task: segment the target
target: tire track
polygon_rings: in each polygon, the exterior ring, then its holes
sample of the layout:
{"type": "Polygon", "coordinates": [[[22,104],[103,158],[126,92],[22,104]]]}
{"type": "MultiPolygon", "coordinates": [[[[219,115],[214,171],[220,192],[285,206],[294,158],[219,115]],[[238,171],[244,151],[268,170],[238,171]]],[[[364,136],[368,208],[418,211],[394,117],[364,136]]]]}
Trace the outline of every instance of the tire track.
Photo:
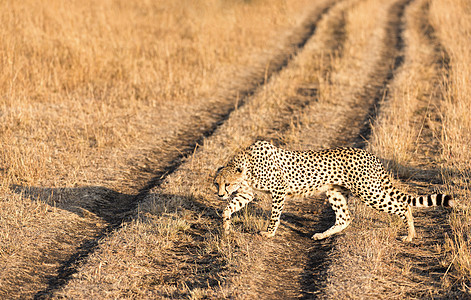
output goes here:
{"type": "Polygon", "coordinates": [[[392,81],[395,73],[404,63],[404,42],[403,35],[405,23],[404,18],[405,9],[413,0],[406,0],[394,3],[389,10],[390,18],[387,25],[385,37],[383,41],[383,50],[380,61],[375,70],[370,76],[371,83],[363,88],[358,97],[364,99],[373,99],[369,106],[368,112],[363,121],[363,124],[358,135],[357,140],[353,142],[354,147],[365,148],[370,137],[373,124],[377,118],[382,100],[388,98],[389,92],[389,85],[392,81]]]}
{"type": "MultiPolygon", "coordinates": [[[[355,97],[367,108],[366,113],[354,109],[349,121],[344,128],[345,133],[351,132],[351,127],[354,123],[359,130],[350,141],[346,141],[346,145],[365,149],[371,134],[373,125],[379,114],[381,102],[385,99],[387,100],[389,92],[389,86],[393,79],[395,74],[404,62],[404,44],[403,34],[405,23],[404,16],[406,8],[413,0],[401,0],[393,3],[389,9],[386,23],[384,39],[382,40],[383,48],[374,70],[369,74],[367,84],[355,97]]],[[[303,278],[302,276],[303,288],[301,298],[308,299],[322,297],[322,289],[328,276],[326,272],[329,263],[328,253],[333,250],[336,238],[334,237],[324,241],[319,241],[309,248],[308,255],[308,261],[303,271],[303,278]],[[320,259],[319,254],[324,252],[320,259]]],[[[333,223],[335,219],[334,215],[329,223],[333,223]]],[[[331,226],[327,226],[319,231],[324,230],[331,226]]]]}
{"type": "MultiPolygon", "coordinates": [[[[165,274],[160,282],[171,282],[175,290],[169,288],[158,295],[167,298],[182,298],[191,297],[191,290],[202,290],[210,294],[209,298],[225,298],[215,294],[222,285],[237,294],[240,289],[230,280],[236,277],[239,271],[228,268],[226,258],[219,252],[201,254],[201,245],[211,235],[219,236],[220,216],[214,212],[222,208],[221,203],[217,203],[191,195],[195,198],[188,199],[190,210],[198,212],[200,218],[205,220],[199,224],[194,224],[185,233],[191,236],[191,241],[175,242],[170,253],[165,254],[161,261],[166,262],[157,269],[165,274]],[[176,272],[174,265],[179,265],[176,272]]],[[[269,101],[257,100],[265,103],[259,107],[257,105],[246,107],[230,118],[228,126],[224,126],[220,132],[209,138],[219,144],[227,140],[227,136],[233,133],[230,128],[245,121],[252,125],[240,130],[235,134],[249,138],[248,144],[258,138],[273,138],[273,141],[284,142],[278,138],[291,129],[291,122],[303,114],[305,109],[318,102],[318,88],[310,82],[302,82],[300,86],[295,88],[296,94],[285,98],[280,102],[273,101],[271,96],[269,101]],[[251,121],[252,116],[250,112],[252,108],[265,117],[263,122],[251,121]],[[252,131],[260,132],[258,136],[253,134],[252,131]]],[[[322,27],[323,32],[319,29],[309,42],[310,46],[299,55],[316,61],[314,69],[324,74],[330,72],[330,62],[334,55],[340,56],[343,50],[345,21],[344,16],[344,11],[337,8],[347,1],[341,1],[330,9],[322,18],[322,25],[331,24],[328,28],[322,27]]],[[[178,178],[186,177],[185,181],[200,184],[194,177],[195,171],[185,163],[174,178],[170,177],[170,181],[182,181],[178,178]]],[[[260,241],[256,234],[248,234],[247,239],[250,246],[258,253],[263,252],[265,241],[260,241]]],[[[279,77],[288,78],[298,71],[299,60],[298,59],[279,77]]],[[[203,149],[195,155],[206,157],[210,156],[215,157],[221,154],[207,149],[203,149]]],[[[161,196],[170,194],[167,189],[153,189],[153,193],[161,196]]],[[[303,222],[307,220],[301,219],[295,221],[303,222]]],[[[270,85],[270,89],[279,90],[270,85]]],[[[199,160],[198,165],[204,163],[199,160]]],[[[282,81],[278,77],[277,82],[282,81]]]]}
{"type": "Polygon", "coordinates": [[[435,54],[435,62],[434,62],[445,76],[446,77],[440,80],[444,82],[448,81],[449,76],[451,68],[450,63],[450,59],[449,55],[445,49],[445,47],[441,44],[433,26],[431,25],[427,16],[429,15],[430,11],[430,1],[425,1],[421,7],[423,14],[419,20],[420,28],[430,47],[433,47],[435,54]]]}
{"type": "MultiPolygon", "coordinates": [[[[441,253],[436,250],[437,245],[444,245],[447,236],[453,236],[448,220],[450,211],[444,210],[418,210],[414,213],[417,227],[421,229],[421,237],[411,245],[401,245],[401,252],[396,263],[401,268],[408,264],[411,271],[407,279],[414,283],[421,283],[407,292],[407,297],[423,298],[432,296],[436,298],[466,298],[465,294],[455,285],[445,288],[445,278],[448,271],[447,267],[437,263],[437,261],[451,261],[446,257],[446,253],[441,253]]],[[[413,29],[423,38],[422,47],[433,50],[422,63],[432,66],[435,71],[433,78],[421,78],[422,81],[432,80],[432,86],[426,91],[426,96],[432,103],[423,104],[418,108],[427,109],[427,117],[436,124],[442,124],[443,115],[440,111],[441,100],[440,87],[444,86],[449,79],[450,69],[450,59],[448,54],[438,38],[433,27],[429,22],[430,0],[420,0],[414,9],[415,25],[413,29]]],[[[416,142],[421,146],[416,151],[419,156],[434,159],[440,156],[443,147],[436,135],[441,132],[443,128],[432,128],[426,124],[415,124],[416,128],[421,126],[420,135],[416,142]]],[[[420,174],[414,175],[412,183],[430,189],[431,178],[435,186],[443,187],[444,183],[438,170],[425,170],[420,174]]],[[[431,167],[429,162],[427,169],[431,167]]]]}
{"type": "MultiPolygon", "coordinates": [[[[297,298],[310,299],[320,297],[327,275],[326,271],[329,265],[329,254],[335,246],[336,237],[325,240],[313,242],[310,238],[313,232],[320,232],[331,226],[335,217],[330,209],[321,205],[322,200],[316,198],[309,201],[304,200],[289,199],[282,217],[281,231],[277,235],[272,243],[269,253],[265,255],[263,267],[255,273],[248,276],[250,281],[259,280],[249,289],[256,291],[256,297],[271,299],[284,299],[297,298]],[[314,211],[313,207],[321,207],[314,211]]],[[[347,145],[364,148],[371,133],[372,124],[378,117],[379,106],[382,100],[388,97],[389,86],[396,72],[404,62],[404,46],[403,33],[405,8],[410,4],[411,0],[401,0],[393,3],[388,10],[388,18],[385,22],[385,33],[382,42],[382,51],[372,71],[368,75],[368,83],[354,96],[360,104],[349,111],[340,128],[336,133],[332,132],[331,138],[334,145],[338,143],[335,139],[341,134],[350,138],[344,138],[341,145],[347,145]]]]}
{"type": "Polygon", "coordinates": [[[268,59],[255,68],[253,72],[241,80],[243,88],[226,88],[227,93],[222,96],[217,96],[189,121],[162,149],[170,149],[170,151],[157,151],[147,154],[155,159],[150,159],[147,167],[143,169],[136,169],[132,174],[142,186],[136,195],[125,195],[110,190],[101,195],[101,199],[93,203],[89,210],[103,218],[108,224],[105,228],[90,238],[84,240],[74,253],[68,256],[66,260],[62,259],[63,255],[56,255],[61,262],[57,271],[57,275],[48,279],[47,288],[36,293],[35,298],[46,298],[50,296],[57,290],[66,285],[72,275],[76,273],[82,262],[99,247],[100,240],[108,236],[121,227],[133,214],[136,207],[148,194],[151,189],[160,185],[167,176],[175,171],[186,157],[192,154],[195,148],[207,137],[211,136],[229,117],[233,111],[248,102],[253,94],[267,83],[276,74],[285,68],[296,54],[302,50],[306,43],[315,32],[319,21],[331,7],[334,3],[324,3],[310,14],[306,19],[286,40],[286,44],[268,59]]]}
{"type": "MultiPolygon", "coordinates": [[[[322,281],[319,275],[328,266],[327,255],[333,247],[332,240],[325,241],[320,244],[313,246],[309,230],[317,230],[321,231],[327,229],[329,223],[333,222],[334,216],[331,211],[322,208],[317,210],[316,207],[322,207],[322,201],[317,198],[300,200],[291,199],[287,200],[285,209],[282,215],[282,223],[278,232],[273,241],[263,240],[268,246],[260,246],[261,252],[265,251],[269,253],[261,254],[263,258],[262,267],[259,267],[256,273],[249,276],[250,280],[249,286],[255,282],[255,286],[248,289],[256,291],[256,296],[265,299],[288,299],[301,297],[305,295],[313,296],[319,289],[322,281]],[[311,249],[312,255],[308,260],[315,261],[314,265],[309,262],[309,273],[304,267],[306,258],[306,249],[311,249]]],[[[322,48],[333,57],[340,59],[343,55],[346,34],[345,29],[346,24],[345,13],[352,5],[344,5],[336,10],[332,9],[330,15],[325,17],[330,18],[328,31],[329,41],[322,48]]],[[[289,126],[272,128],[279,133],[273,138],[275,143],[281,145],[286,143],[281,137],[290,130],[289,126]]],[[[322,76],[327,76],[332,70],[332,58],[323,63],[322,76]]],[[[315,100],[302,107],[305,111],[311,105],[316,105],[315,100]]],[[[310,91],[309,96],[317,100],[318,94],[310,91]]],[[[307,94],[302,88],[297,91],[303,95],[307,94]]],[[[297,116],[290,113],[290,117],[297,116]]],[[[264,214],[269,216],[269,211],[264,214]]]]}
{"type": "MultiPolygon", "coordinates": [[[[348,295],[370,298],[378,297],[389,298],[460,298],[459,294],[445,287],[444,276],[446,269],[440,262],[447,260],[446,254],[436,249],[444,245],[444,237],[451,232],[446,220],[449,211],[428,209],[414,211],[415,221],[420,236],[411,243],[405,243],[383,239],[378,243],[377,234],[371,228],[375,223],[387,219],[377,213],[379,219],[370,221],[365,233],[354,232],[361,241],[353,241],[354,237],[345,237],[341,240],[346,244],[335,259],[335,266],[330,272],[332,279],[326,292],[328,298],[342,298],[348,295]],[[360,267],[349,261],[363,261],[366,257],[365,253],[374,252],[387,246],[388,250],[381,254],[380,263],[367,262],[360,267]],[[366,243],[374,243],[375,247],[369,245],[362,249],[353,247],[348,249],[352,243],[366,243]],[[353,273],[356,279],[371,275],[371,279],[359,280],[352,279],[353,273]]],[[[418,135],[415,150],[410,150],[408,154],[419,157],[411,160],[420,167],[408,167],[409,175],[402,179],[409,181],[409,185],[414,184],[416,189],[428,190],[440,183],[440,171],[436,169],[436,160],[442,146],[433,131],[441,129],[427,127],[425,120],[429,118],[434,122],[440,120],[440,87],[443,83],[443,74],[448,72],[447,55],[434,37],[434,32],[427,19],[429,0],[418,0],[407,4],[407,9],[401,18],[407,26],[400,31],[403,38],[401,50],[404,64],[399,63],[400,70],[394,72],[392,87],[386,90],[385,102],[396,100],[396,95],[402,96],[404,92],[411,93],[411,102],[401,110],[410,120],[410,124],[405,124],[400,128],[408,132],[413,126],[418,135]],[[419,94],[409,91],[410,83],[405,81],[414,81],[414,88],[420,90],[419,94]],[[416,70],[425,65],[427,70],[416,70]]],[[[380,150],[384,146],[380,140],[389,134],[394,134],[394,130],[382,129],[379,121],[379,131],[384,130],[376,139],[377,145],[373,142],[373,148],[380,150]]],[[[386,120],[391,120],[393,124],[400,124],[394,116],[387,116],[399,114],[396,110],[390,111],[386,104],[385,114],[386,120]]],[[[380,253],[376,253],[368,256],[375,257],[380,253]]],[[[386,148],[392,147],[386,143],[386,148]]],[[[387,232],[387,228],[380,231],[387,232]]]]}

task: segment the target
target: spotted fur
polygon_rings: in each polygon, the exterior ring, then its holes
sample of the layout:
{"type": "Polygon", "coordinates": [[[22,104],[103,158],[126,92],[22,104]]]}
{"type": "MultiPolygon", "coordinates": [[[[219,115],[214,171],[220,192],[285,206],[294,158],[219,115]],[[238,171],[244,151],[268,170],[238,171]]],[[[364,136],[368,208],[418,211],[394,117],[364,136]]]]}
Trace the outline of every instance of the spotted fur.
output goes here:
{"type": "Polygon", "coordinates": [[[320,191],[325,192],[336,216],[335,224],[325,232],[313,234],[312,239],[316,240],[323,239],[339,232],[346,228],[350,224],[351,219],[347,204],[347,198],[350,193],[354,194],[368,205],[378,210],[397,215],[408,224],[408,234],[405,240],[410,242],[415,236],[415,232],[412,214],[411,206],[423,207],[428,206],[453,206],[453,201],[451,195],[437,194],[416,196],[402,192],[394,187],[387,172],[377,157],[364,150],[353,148],[341,148],[319,151],[290,151],[278,148],[268,142],[259,141],[238,154],[217,172],[214,182],[218,191],[218,196],[227,199],[234,196],[223,211],[223,226],[226,233],[230,230],[230,221],[231,215],[253,200],[254,195],[253,189],[270,192],[272,199],[272,208],[269,226],[266,232],[262,232],[262,236],[273,237],[280,223],[280,217],[286,197],[291,195],[308,196],[320,191]]]}

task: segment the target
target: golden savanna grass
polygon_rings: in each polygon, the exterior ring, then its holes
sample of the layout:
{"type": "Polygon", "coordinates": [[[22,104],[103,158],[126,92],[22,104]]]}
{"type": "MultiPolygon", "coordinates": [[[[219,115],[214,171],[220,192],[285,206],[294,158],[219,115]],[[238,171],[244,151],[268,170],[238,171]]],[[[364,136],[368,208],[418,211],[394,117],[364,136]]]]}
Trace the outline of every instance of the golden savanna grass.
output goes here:
{"type": "MultiPolygon", "coordinates": [[[[274,294],[264,290],[278,285],[265,281],[273,272],[265,259],[272,249],[287,248],[289,227],[283,219],[278,239],[262,240],[255,233],[265,228],[270,204],[268,197],[258,194],[260,200],[234,216],[235,234],[222,239],[219,213],[225,203],[215,197],[211,182],[214,171],[238,150],[261,138],[272,140],[291,149],[318,149],[355,143],[364,119],[364,109],[372,100],[362,96],[363,89],[375,80],[369,76],[381,62],[391,0],[297,1],[268,0],[246,1],[103,1],[26,1],[3,1],[0,6],[0,186],[0,296],[28,297],[47,288],[47,280],[82,241],[95,237],[107,224],[104,216],[89,211],[88,205],[104,194],[125,197],[136,193],[153,170],[154,153],[180,152],[181,148],[164,149],[194,116],[213,118],[199,112],[208,110],[214,97],[223,97],[251,80],[252,72],[268,72],[270,59],[277,51],[288,52],[286,40],[310,12],[319,16],[325,7],[330,7],[317,24],[315,34],[281,71],[268,80],[209,137],[203,140],[189,157],[139,204],[132,220],[105,237],[69,281],[53,297],[92,298],[268,298],[274,294]],[[49,259],[41,253],[48,249],[61,249],[49,259]]],[[[395,239],[405,230],[400,220],[365,207],[364,203],[352,200],[353,225],[332,242],[326,284],[320,290],[328,298],[394,298],[448,296],[458,292],[471,293],[469,188],[471,69],[471,6],[466,0],[416,0],[406,7],[403,18],[404,61],[388,85],[367,148],[382,158],[389,169],[408,184],[402,186],[410,191],[440,190],[455,195],[461,205],[448,214],[439,209],[417,214],[418,241],[409,246],[395,239]]],[[[306,247],[292,253],[293,258],[305,259],[306,247]]]]}
{"type": "MultiPolygon", "coordinates": [[[[233,285],[224,284],[235,272],[251,269],[253,246],[253,234],[266,226],[259,214],[255,217],[253,211],[244,212],[240,218],[235,218],[236,227],[250,233],[229,239],[221,239],[219,229],[219,217],[213,213],[225,204],[222,200],[215,199],[211,178],[218,166],[222,165],[234,152],[249,144],[258,136],[277,138],[278,133],[270,127],[278,121],[284,122],[285,115],[290,106],[289,100],[296,96],[296,91],[300,84],[317,84],[317,78],[309,71],[315,71],[328,56],[324,58],[325,50],[320,45],[335,43],[331,38],[330,23],[323,22],[318,30],[326,30],[329,34],[320,38],[327,41],[309,41],[302,54],[285,69],[254,95],[250,102],[233,112],[230,117],[213,136],[204,141],[200,151],[191,156],[177,171],[168,177],[162,187],[154,189],[139,207],[138,219],[102,242],[99,250],[90,257],[89,261],[66,287],[58,293],[62,295],[84,295],[94,297],[105,291],[111,297],[121,297],[129,294],[138,297],[155,295],[172,298],[185,297],[215,297],[236,296],[245,292],[238,288],[239,281],[236,277],[233,285]],[[170,234],[162,235],[155,231],[156,224],[167,224],[170,234]],[[184,231],[173,225],[177,219],[191,225],[191,229],[184,231]],[[201,270],[200,261],[211,260],[215,264],[210,268],[201,270]],[[147,243],[148,239],[164,239],[166,244],[147,243]],[[142,271],[135,276],[127,276],[128,272],[137,269],[142,271]],[[128,240],[127,236],[135,236],[138,231],[143,238],[128,240]],[[249,262],[241,265],[242,257],[248,258],[249,262]],[[311,68],[302,67],[308,62],[313,63],[311,68]],[[101,266],[99,261],[107,261],[101,266]],[[145,289],[136,288],[145,285],[145,289]],[[140,249],[136,254],[135,249],[140,249]]],[[[331,1],[322,1],[317,5],[322,6],[331,1]]],[[[259,261],[261,256],[254,255],[255,262],[259,261]]],[[[262,207],[268,208],[270,203],[264,203],[262,207]]]]}
{"type": "MultiPolygon", "coordinates": [[[[273,247],[273,242],[254,239],[254,233],[265,228],[267,216],[256,209],[250,208],[235,216],[236,236],[228,240],[220,238],[219,227],[213,227],[219,219],[208,221],[204,215],[225,205],[222,201],[215,201],[211,185],[211,177],[215,169],[242,146],[246,146],[259,136],[289,143],[285,146],[298,149],[330,147],[350,143],[358,134],[351,122],[362,123],[363,117],[355,120],[356,107],[370,103],[370,99],[358,99],[358,95],[381,56],[381,42],[385,34],[384,30],[388,1],[347,1],[334,7],[320,23],[314,38],[308,42],[302,53],[247,104],[232,114],[228,121],[210,138],[206,140],[202,148],[166,180],[163,186],[153,191],[141,206],[139,222],[133,222],[133,228],[121,230],[103,242],[100,248],[60,294],[71,295],[85,293],[92,297],[104,289],[115,298],[122,295],[124,287],[156,285],[141,291],[131,288],[126,291],[143,295],[147,293],[170,297],[189,295],[196,298],[200,297],[229,296],[238,298],[263,296],[268,298],[276,291],[266,291],[269,283],[257,284],[263,278],[274,275],[264,263],[264,256],[273,247]],[[158,255],[134,255],[134,249],[146,249],[145,239],[133,239],[133,244],[126,244],[130,240],[122,238],[140,228],[151,238],[155,218],[166,224],[171,224],[175,218],[186,220],[195,228],[205,225],[205,233],[193,229],[183,232],[174,227],[173,235],[166,239],[169,243],[155,251],[158,255]],[[310,103],[301,113],[295,113],[289,130],[279,132],[272,130],[273,118],[296,94],[298,87],[313,86],[319,90],[319,102],[310,103]],[[213,267],[220,272],[198,271],[198,261],[215,257],[221,260],[213,267]],[[162,275],[128,277],[122,270],[140,268],[142,273],[162,275]],[[209,282],[201,284],[195,283],[195,276],[209,280],[212,273],[222,286],[209,282]],[[195,210],[189,203],[199,202],[203,210],[195,210]],[[228,273],[221,265],[238,271],[241,275],[228,273]],[[197,251],[193,255],[171,252],[183,249],[188,252],[197,251]],[[124,249],[126,245],[130,248],[111,255],[112,249],[124,249]],[[360,75],[353,77],[349,75],[353,67],[360,75]],[[337,41],[339,36],[333,37],[335,33],[346,37],[345,41],[337,41]],[[180,264],[175,266],[174,256],[180,257],[180,264]],[[195,247],[194,240],[204,240],[202,244],[195,247]],[[365,23],[365,16],[376,16],[365,23]],[[336,46],[330,39],[336,40],[340,45],[336,46]],[[193,268],[191,274],[186,273],[188,268],[193,268]],[[108,262],[101,266],[100,261],[108,262]]],[[[352,261],[360,268],[380,263],[384,257],[370,250],[367,262],[356,260],[352,261]]],[[[352,289],[352,281],[345,285],[331,279],[334,283],[333,290],[329,295],[340,295],[334,291],[361,290],[361,283],[352,289]]],[[[353,240],[347,241],[346,246],[361,251],[372,237],[364,236],[364,244],[353,240]]],[[[346,276],[354,280],[358,277],[345,268],[341,273],[332,276],[346,276]]],[[[368,218],[371,213],[357,208],[356,213],[359,219],[368,218]]],[[[359,233],[364,232],[371,223],[361,223],[354,226],[359,233]]],[[[380,249],[388,248],[383,239],[376,239],[374,244],[380,249]]],[[[262,202],[258,207],[268,211],[270,205],[262,196],[262,202]]],[[[397,230],[387,235],[390,239],[397,234],[397,230]]]]}
{"type": "MultiPolygon", "coordinates": [[[[469,104],[469,94],[465,96],[468,64],[466,60],[469,55],[464,49],[469,46],[469,4],[462,1],[414,1],[407,9],[405,15],[406,25],[403,36],[405,44],[405,61],[399,69],[389,89],[389,95],[382,104],[379,117],[374,126],[369,149],[379,155],[390,169],[402,179],[415,186],[416,192],[435,190],[453,194],[460,205],[449,214],[442,214],[438,211],[417,212],[416,222],[421,230],[416,248],[411,248],[397,243],[394,239],[401,224],[384,215],[380,216],[368,210],[359,209],[359,217],[366,221],[355,241],[342,237],[340,251],[343,255],[337,264],[343,264],[352,273],[356,267],[355,260],[366,260],[370,263],[359,266],[359,277],[369,278],[359,291],[351,290],[341,292],[351,297],[367,298],[388,295],[387,298],[451,296],[456,292],[468,295],[471,291],[469,286],[470,280],[469,258],[470,250],[469,187],[466,183],[469,176],[467,164],[462,159],[468,155],[469,116],[465,107],[469,104]],[[423,276],[430,273],[423,263],[434,261],[443,272],[428,278],[423,276]],[[391,228],[377,229],[366,229],[372,226],[371,220],[379,220],[383,222],[397,224],[391,228]],[[423,222],[427,214],[439,220],[423,222]],[[408,252],[409,259],[402,261],[398,258],[408,252]],[[416,283],[414,288],[408,287],[410,278],[416,283]],[[429,182],[443,182],[439,186],[429,182]]],[[[350,276],[341,279],[329,288],[335,291],[335,284],[351,282],[350,276]]]]}
{"type": "MultiPolygon", "coordinates": [[[[77,1],[69,2],[5,1],[0,4],[0,119],[0,165],[1,171],[0,264],[4,270],[0,278],[2,290],[18,290],[15,285],[42,280],[35,275],[37,268],[55,269],[59,261],[38,262],[42,266],[34,266],[45,248],[60,248],[70,255],[85,237],[91,237],[106,224],[98,217],[94,217],[79,209],[93,191],[83,193],[74,187],[100,186],[120,192],[135,193],[140,186],[129,179],[132,166],[139,165],[139,154],[163,146],[195,112],[201,109],[219,88],[231,82],[237,73],[243,73],[261,55],[276,47],[276,35],[297,24],[307,1],[163,1],[156,2],[134,1],[77,1]],[[16,194],[30,186],[41,191],[34,197],[29,194],[16,194]],[[56,245],[58,237],[64,241],[56,245]]],[[[27,295],[35,290],[25,285],[22,291],[27,295]]],[[[45,273],[53,276],[54,270],[45,273]]]]}
{"type": "Polygon", "coordinates": [[[170,111],[177,105],[182,112],[178,118],[184,117],[186,111],[214,93],[214,89],[236,71],[250,65],[256,53],[269,50],[273,45],[267,46],[278,31],[297,23],[293,13],[303,8],[303,1],[288,2],[281,1],[245,3],[237,1],[132,2],[122,1],[103,1],[99,3],[83,1],[68,3],[54,1],[46,5],[35,1],[4,1],[2,5],[1,53],[2,157],[3,168],[12,182],[26,182],[30,184],[52,184],[60,178],[67,184],[91,183],[93,175],[85,172],[84,167],[95,164],[90,172],[96,173],[97,166],[104,167],[110,163],[101,161],[105,153],[117,158],[136,148],[143,148],[155,133],[155,118],[171,119],[170,111]]]}
{"type": "Polygon", "coordinates": [[[471,279],[471,212],[469,179],[471,174],[470,169],[471,155],[469,149],[471,142],[471,120],[469,113],[471,106],[471,55],[469,51],[471,36],[471,4],[467,1],[447,1],[443,0],[431,2],[431,21],[449,56],[450,71],[441,90],[444,100],[442,113],[443,117],[441,139],[443,150],[441,158],[445,161],[443,173],[449,191],[457,195],[460,200],[460,207],[450,216],[450,224],[454,233],[447,241],[452,250],[453,257],[451,266],[458,270],[460,275],[467,283],[467,291],[471,294],[471,288],[469,283],[471,279]]]}

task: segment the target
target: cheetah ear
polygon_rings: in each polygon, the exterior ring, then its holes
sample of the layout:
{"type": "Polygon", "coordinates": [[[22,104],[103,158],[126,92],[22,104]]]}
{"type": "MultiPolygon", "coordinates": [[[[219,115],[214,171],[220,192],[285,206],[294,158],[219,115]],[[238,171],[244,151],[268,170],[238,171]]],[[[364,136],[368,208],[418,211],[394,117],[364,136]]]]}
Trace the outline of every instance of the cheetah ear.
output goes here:
{"type": "Polygon", "coordinates": [[[215,176],[217,176],[224,167],[219,167],[215,173],[214,177],[215,176]]]}

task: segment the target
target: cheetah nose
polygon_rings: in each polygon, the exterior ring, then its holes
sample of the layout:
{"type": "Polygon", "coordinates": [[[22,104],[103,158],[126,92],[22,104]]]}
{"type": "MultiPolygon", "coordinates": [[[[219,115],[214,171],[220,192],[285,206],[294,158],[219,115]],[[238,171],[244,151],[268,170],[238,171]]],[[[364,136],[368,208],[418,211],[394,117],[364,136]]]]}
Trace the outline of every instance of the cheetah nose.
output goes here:
{"type": "Polygon", "coordinates": [[[222,198],[224,195],[225,194],[222,194],[218,193],[218,196],[222,198]]]}

